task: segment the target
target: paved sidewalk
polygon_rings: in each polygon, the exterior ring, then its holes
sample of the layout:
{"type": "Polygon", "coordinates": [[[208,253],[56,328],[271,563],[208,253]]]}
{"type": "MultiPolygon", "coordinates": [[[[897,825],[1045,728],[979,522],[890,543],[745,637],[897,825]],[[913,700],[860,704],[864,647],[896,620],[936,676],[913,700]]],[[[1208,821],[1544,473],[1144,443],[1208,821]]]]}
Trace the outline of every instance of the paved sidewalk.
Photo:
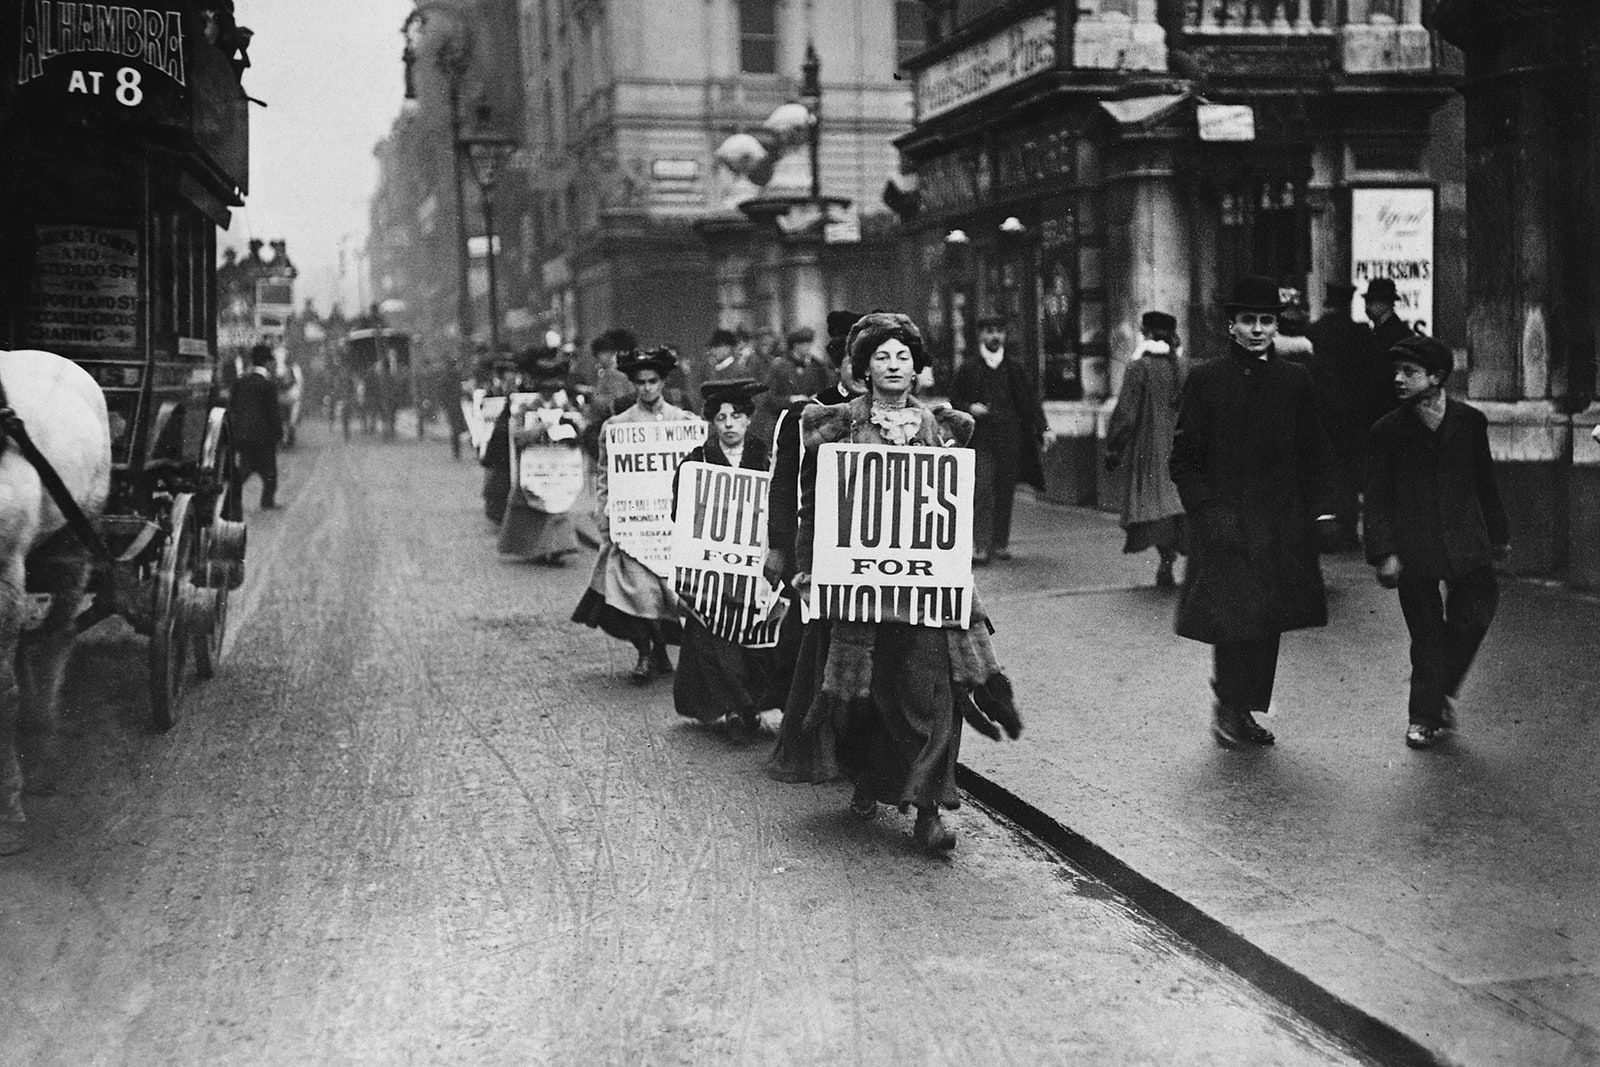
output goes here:
{"type": "Polygon", "coordinates": [[[1402,1033],[1443,1062],[1521,1065],[1600,1062],[1600,775],[1600,601],[1526,583],[1506,581],[1499,615],[1461,697],[1458,735],[1429,752],[1405,748],[1406,633],[1394,595],[1378,587],[1355,554],[1326,559],[1331,625],[1286,636],[1271,727],[1277,747],[1229,753],[1209,736],[1209,648],[1172,635],[1173,593],[1153,589],[1155,554],[1124,558],[1115,519],[1100,513],[1018,500],[1016,560],[979,572],[979,588],[998,628],[997,647],[1017,684],[1028,726],[1021,743],[996,745],[971,737],[963,747],[967,766],[1100,848],[1337,998],[1402,1033]]]}

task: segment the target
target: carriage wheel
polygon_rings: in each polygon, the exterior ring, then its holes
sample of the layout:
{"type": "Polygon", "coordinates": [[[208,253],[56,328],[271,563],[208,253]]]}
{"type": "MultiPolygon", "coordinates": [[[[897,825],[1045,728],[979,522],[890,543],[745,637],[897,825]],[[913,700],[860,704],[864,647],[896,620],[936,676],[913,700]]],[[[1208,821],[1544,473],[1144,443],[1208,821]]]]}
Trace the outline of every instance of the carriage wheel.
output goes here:
{"type": "Polygon", "coordinates": [[[170,514],[167,542],[162,551],[155,584],[154,626],[149,647],[149,675],[151,723],[156,730],[170,730],[182,698],[188,646],[190,639],[185,607],[185,593],[198,544],[198,530],[191,493],[182,493],[175,498],[170,514]]]}
{"type": "Polygon", "coordinates": [[[199,553],[195,563],[199,570],[197,587],[188,592],[198,602],[204,600],[204,609],[191,616],[196,674],[202,679],[213,678],[221,658],[225,639],[230,591],[229,584],[209,572],[218,565],[211,548],[210,539],[220,521],[239,521],[242,517],[242,491],[237,478],[236,458],[230,447],[220,458],[215,483],[218,489],[211,504],[210,512],[200,530],[199,553]]]}

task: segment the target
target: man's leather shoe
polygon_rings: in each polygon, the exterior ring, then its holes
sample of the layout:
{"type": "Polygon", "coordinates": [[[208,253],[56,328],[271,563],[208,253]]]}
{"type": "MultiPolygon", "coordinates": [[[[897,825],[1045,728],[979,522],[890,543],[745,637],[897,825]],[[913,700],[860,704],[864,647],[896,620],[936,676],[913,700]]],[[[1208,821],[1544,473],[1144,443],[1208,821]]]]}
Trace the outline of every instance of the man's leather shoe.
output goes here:
{"type": "Polygon", "coordinates": [[[1226,748],[1235,749],[1244,747],[1249,741],[1243,725],[1243,718],[1240,713],[1219,704],[1214,706],[1211,731],[1218,744],[1226,748]]]}
{"type": "Polygon", "coordinates": [[[1252,714],[1247,712],[1242,717],[1243,733],[1246,739],[1252,743],[1260,745],[1273,745],[1276,741],[1273,733],[1255,721],[1252,714]]]}

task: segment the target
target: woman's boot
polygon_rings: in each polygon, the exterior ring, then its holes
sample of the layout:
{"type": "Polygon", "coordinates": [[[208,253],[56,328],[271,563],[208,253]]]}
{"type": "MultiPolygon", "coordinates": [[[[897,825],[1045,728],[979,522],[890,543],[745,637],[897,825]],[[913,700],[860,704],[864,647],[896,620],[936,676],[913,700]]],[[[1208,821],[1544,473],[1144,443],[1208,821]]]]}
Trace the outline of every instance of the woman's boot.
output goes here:
{"type": "Polygon", "coordinates": [[[919,807],[913,831],[913,838],[924,850],[936,855],[946,853],[955,847],[957,837],[944,823],[938,808],[934,807],[919,807]]]}
{"type": "Polygon", "coordinates": [[[1158,549],[1160,557],[1156,578],[1156,587],[1163,589],[1175,588],[1177,584],[1174,573],[1175,551],[1170,549],[1158,549]]]}

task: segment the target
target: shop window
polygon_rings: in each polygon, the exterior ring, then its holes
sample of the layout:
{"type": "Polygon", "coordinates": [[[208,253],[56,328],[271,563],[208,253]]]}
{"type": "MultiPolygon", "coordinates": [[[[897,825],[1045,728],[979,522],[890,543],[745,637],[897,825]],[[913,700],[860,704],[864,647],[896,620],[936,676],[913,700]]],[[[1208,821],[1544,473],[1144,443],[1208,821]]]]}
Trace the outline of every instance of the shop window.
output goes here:
{"type": "Polygon", "coordinates": [[[928,16],[921,0],[896,0],[894,6],[896,53],[896,71],[904,67],[908,60],[925,49],[928,43],[928,16]]]}
{"type": "Polygon", "coordinates": [[[776,0],[739,0],[740,71],[749,74],[775,74],[777,66],[776,0]]]}
{"type": "Polygon", "coordinates": [[[1223,237],[1219,267],[1224,286],[1231,284],[1231,279],[1248,274],[1262,274],[1284,281],[1297,280],[1302,283],[1309,267],[1310,221],[1305,199],[1307,190],[1303,181],[1284,177],[1255,175],[1245,178],[1223,193],[1220,215],[1223,237]]]}

